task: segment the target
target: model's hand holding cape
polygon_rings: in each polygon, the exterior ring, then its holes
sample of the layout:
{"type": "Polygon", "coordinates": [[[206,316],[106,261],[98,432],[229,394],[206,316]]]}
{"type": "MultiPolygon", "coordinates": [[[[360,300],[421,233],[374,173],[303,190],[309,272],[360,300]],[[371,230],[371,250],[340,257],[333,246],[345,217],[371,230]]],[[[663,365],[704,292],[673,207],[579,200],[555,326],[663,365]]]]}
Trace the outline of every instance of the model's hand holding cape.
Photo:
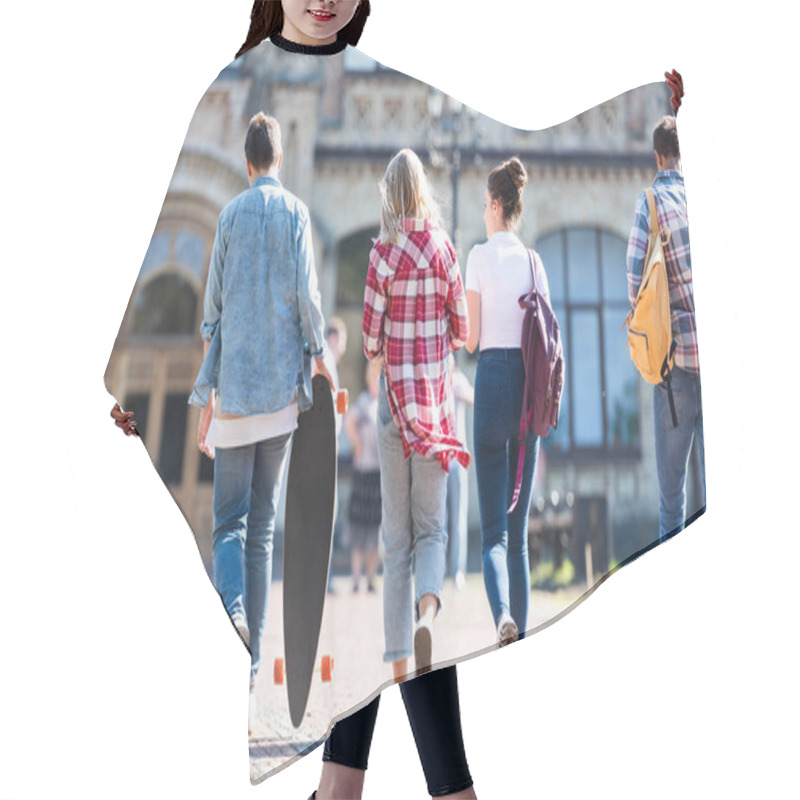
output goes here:
{"type": "MultiPolygon", "coordinates": [[[[430,665],[407,664],[409,679],[420,666],[442,667],[480,654],[490,658],[509,631],[495,611],[503,592],[527,596],[527,609],[513,621],[520,638],[548,626],[577,605],[614,571],[679,530],[705,510],[698,358],[683,184],[676,164],[654,158],[653,130],[670,110],[670,92],[663,82],[636,88],[547,130],[529,132],[508,127],[347,46],[319,55],[266,40],[224,68],[197,106],[108,365],[105,385],[126,412],[132,412],[144,446],[195,535],[203,564],[214,586],[214,464],[198,447],[199,409],[188,403],[202,374],[206,399],[221,390],[203,350],[224,360],[232,326],[252,323],[219,316],[209,328],[209,296],[230,297],[218,239],[231,235],[223,211],[249,187],[244,148],[249,122],[261,110],[279,122],[283,158],[276,183],[299,202],[312,274],[308,301],[322,314],[299,322],[307,352],[307,373],[296,376],[297,404],[303,416],[316,355],[355,402],[368,388],[367,355],[374,357],[376,303],[391,258],[375,244],[381,233],[382,198],[378,187],[392,158],[405,147],[420,157],[442,209],[440,250],[453,294],[451,311],[478,293],[485,335],[492,282],[503,285],[486,250],[501,234],[487,237],[491,205],[483,206],[491,170],[516,156],[528,174],[520,223],[509,235],[538,253],[562,336],[565,370],[558,427],[534,447],[535,473],[520,502],[520,533],[489,530],[478,497],[492,481],[474,465],[485,433],[498,412],[472,393],[480,353],[503,349],[481,341],[473,355],[451,334],[458,377],[448,375],[442,413],[453,419],[453,436],[473,458],[468,470],[447,458],[449,505],[439,611],[433,623],[430,665]],[[666,260],[676,349],[672,387],[683,437],[680,448],[658,432],[672,409],[639,375],[627,352],[623,324],[639,289],[651,216],[642,190],[654,185],[660,224],[673,228],[666,260]],[[336,316],[350,336],[343,354],[321,339],[336,316]],[[668,480],[682,498],[679,516],[665,523],[668,480]],[[498,581],[494,568],[499,551],[509,573],[498,581]]],[[[255,783],[310,751],[326,736],[335,720],[362,706],[394,680],[395,653],[386,641],[387,600],[383,569],[365,579],[353,574],[354,567],[370,566],[373,541],[383,558],[387,521],[363,509],[376,499],[367,486],[370,400],[364,399],[354,420],[338,431],[338,512],[310,693],[296,727],[287,702],[285,644],[306,632],[283,627],[285,496],[278,500],[266,616],[249,710],[251,777],[255,783]]],[[[404,419],[397,385],[388,394],[393,422],[404,419]]],[[[387,333],[391,312],[379,306],[380,334],[387,333]]],[[[498,469],[510,471],[512,492],[517,461],[510,456],[498,469]]],[[[275,289],[266,259],[265,292],[275,289]]],[[[130,419],[116,411],[120,427],[130,432],[130,419]]],[[[402,241],[412,241],[416,231],[406,225],[402,241]]]]}

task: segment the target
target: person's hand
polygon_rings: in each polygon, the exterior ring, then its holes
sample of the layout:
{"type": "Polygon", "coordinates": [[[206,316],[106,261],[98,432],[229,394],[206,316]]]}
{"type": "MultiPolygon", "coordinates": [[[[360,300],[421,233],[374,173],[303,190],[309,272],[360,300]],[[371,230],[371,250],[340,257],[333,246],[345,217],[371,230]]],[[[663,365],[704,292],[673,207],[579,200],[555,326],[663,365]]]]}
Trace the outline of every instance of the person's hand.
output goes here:
{"type": "Polygon", "coordinates": [[[314,357],[312,375],[322,375],[328,382],[331,388],[331,391],[335,393],[336,389],[334,381],[326,366],[323,357],[314,357]]]}
{"type": "Polygon", "coordinates": [[[109,415],[115,420],[115,425],[119,428],[128,436],[132,435],[139,436],[138,430],[136,426],[136,422],[133,418],[133,412],[123,412],[118,403],[115,403],[109,415]]]}
{"type": "Polygon", "coordinates": [[[213,399],[210,397],[206,405],[201,411],[198,427],[198,437],[197,441],[200,451],[213,460],[214,458],[214,447],[207,444],[207,437],[213,417],[213,399]]]}
{"type": "Polygon", "coordinates": [[[680,73],[673,69],[671,72],[665,72],[666,83],[668,87],[672,92],[672,96],[670,102],[674,112],[676,115],[681,104],[681,100],[684,95],[683,81],[680,73]]]}

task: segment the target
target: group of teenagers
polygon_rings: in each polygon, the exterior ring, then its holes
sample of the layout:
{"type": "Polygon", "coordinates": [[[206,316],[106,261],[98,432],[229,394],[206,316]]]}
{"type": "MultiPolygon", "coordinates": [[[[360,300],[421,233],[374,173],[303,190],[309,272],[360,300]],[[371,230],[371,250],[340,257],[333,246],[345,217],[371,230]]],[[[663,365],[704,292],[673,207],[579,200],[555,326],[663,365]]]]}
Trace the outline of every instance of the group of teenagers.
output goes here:
{"type": "MultiPolygon", "coordinates": [[[[528,434],[518,502],[509,514],[520,445],[519,423],[525,377],[521,348],[523,312],[517,300],[531,289],[532,267],[528,250],[516,234],[528,175],[515,156],[488,172],[483,213],[487,241],[469,251],[464,281],[431,184],[419,156],[406,147],[393,156],[380,183],[380,234],[364,261],[367,266],[363,316],[363,350],[378,379],[377,430],[384,545],[383,595],[385,652],[404,699],[431,797],[475,798],[462,737],[455,666],[434,670],[434,621],[441,609],[447,544],[446,515],[448,471],[457,464],[466,469],[473,458],[456,432],[451,365],[455,350],[480,351],[475,379],[473,451],[480,513],[484,583],[499,646],[523,637],[528,626],[530,588],[527,525],[539,440],[528,434]]],[[[229,615],[251,652],[251,688],[258,672],[271,578],[273,538],[281,481],[297,417],[313,405],[311,376],[321,373],[335,390],[314,260],[310,217],[306,205],[283,187],[279,179],[283,158],[280,127],[276,119],[259,112],[251,119],[243,146],[250,188],[233,199],[219,215],[206,286],[202,327],[204,358],[190,401],[199,407],[198,447],[214,460],[213,581],[229,615]]],[[[369,14],[369,0],[255,0],[248,38],[239,54],[268,39],[286,51],[325,56],[356,44],[369,14]]],[[[317,799],[360,797],[380,698],[336,723],[326,742],[317,799]]],[[[125,433],[136,433],[132,415],[116,406],[112,414],[125,433]]],[[[537,258],[539,289],[547,295],[546,272],[537,258]]]]}

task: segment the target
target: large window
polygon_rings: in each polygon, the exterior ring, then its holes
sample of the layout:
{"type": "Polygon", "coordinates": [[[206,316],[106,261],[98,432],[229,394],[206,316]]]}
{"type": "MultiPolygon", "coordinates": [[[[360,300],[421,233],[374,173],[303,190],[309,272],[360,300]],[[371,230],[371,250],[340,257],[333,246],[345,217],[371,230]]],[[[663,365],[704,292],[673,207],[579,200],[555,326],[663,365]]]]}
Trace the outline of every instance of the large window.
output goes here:
{"type": "MultiPolygon", "coordinates": [[[[162,479],[172,488],[184,483],[184,462],[187,449],[194,441],[189,426],[189,409],[187,403],[194,377],[196,356],[201,350],[200,331],[204,277],[208,266],[213,231],[205,231],[191,224],[178,225],[161,224],[152,238],[139,275],[128,328],[133,352],[135,393],[128,394],[126,408],[133,411],[141,436],[146,437],[149,420],[150,436],[149,447],[154,448],[153,456],[162,479]]],[[[201,482],[213,477],[213,463],[203,457],[209,464],[201,463],[196,478],[201,482]]]]}
{"type": "Polygon", "coordinates": [[[162,434],[158,465],[158,472],[165,483],[172,485],[180,484],[183,476],[183,462],[186,438],[188,409],[186,393],[169,393],[165,398],[162,427],[162,434]]]}
{"type": "Polygon", "coordinates": [[[207,238],[190,229],[168,229],[158,230],[154,235],[144,259],[139,278],[140,289],[134,301],[133,318],[131,333],[135,336],[196,335],[199,330],[199,299],[198,288],[202,286],[209,255],[207,251],[207,238]]]}
{"type": "Polygon", "coordinates": [[[198,328],[197,319],[198,297],[192,285],[179,274],[169,272],[158,276],[152,280],[138,293],[134,302],[134,314],[132,332],[133,336],[158,335],[190,335],[196,333],[198,328]]]}
{"type": "Polygon", "coordinates": [[[626,242],[614,234],[595,228],[576,227],[549,233],[537,242],[536,248],[542,258],[548,278],[553,305],[561,327],[566,365],[566,383],[558,429],[544,441],[544,445],[552,454],[567,453],[638,455],[640,442],[637,374],[626,348],[626,338],[622,328],[628,309],[626,270],[626,242]]]}

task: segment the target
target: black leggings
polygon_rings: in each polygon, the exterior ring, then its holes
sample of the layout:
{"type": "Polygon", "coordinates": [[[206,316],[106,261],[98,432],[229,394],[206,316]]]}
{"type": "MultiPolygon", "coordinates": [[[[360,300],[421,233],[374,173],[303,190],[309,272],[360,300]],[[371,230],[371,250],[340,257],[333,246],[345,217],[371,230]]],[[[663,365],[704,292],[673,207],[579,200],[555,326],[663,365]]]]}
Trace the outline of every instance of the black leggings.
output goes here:
{"type": "MultiPolygon", "coordinates": [[[[452,666],[434,671],[401,683],[400,688],[424,772],[430,795],[436,797],[464,790],[473,785],[466,759],[461,728],[456,667],[452,666]]],[[[324,747],[323,760],[362,770],[366,770],[380,698],[380,694],[368,705],[346,718],[336,723],[324,747]]]]}

